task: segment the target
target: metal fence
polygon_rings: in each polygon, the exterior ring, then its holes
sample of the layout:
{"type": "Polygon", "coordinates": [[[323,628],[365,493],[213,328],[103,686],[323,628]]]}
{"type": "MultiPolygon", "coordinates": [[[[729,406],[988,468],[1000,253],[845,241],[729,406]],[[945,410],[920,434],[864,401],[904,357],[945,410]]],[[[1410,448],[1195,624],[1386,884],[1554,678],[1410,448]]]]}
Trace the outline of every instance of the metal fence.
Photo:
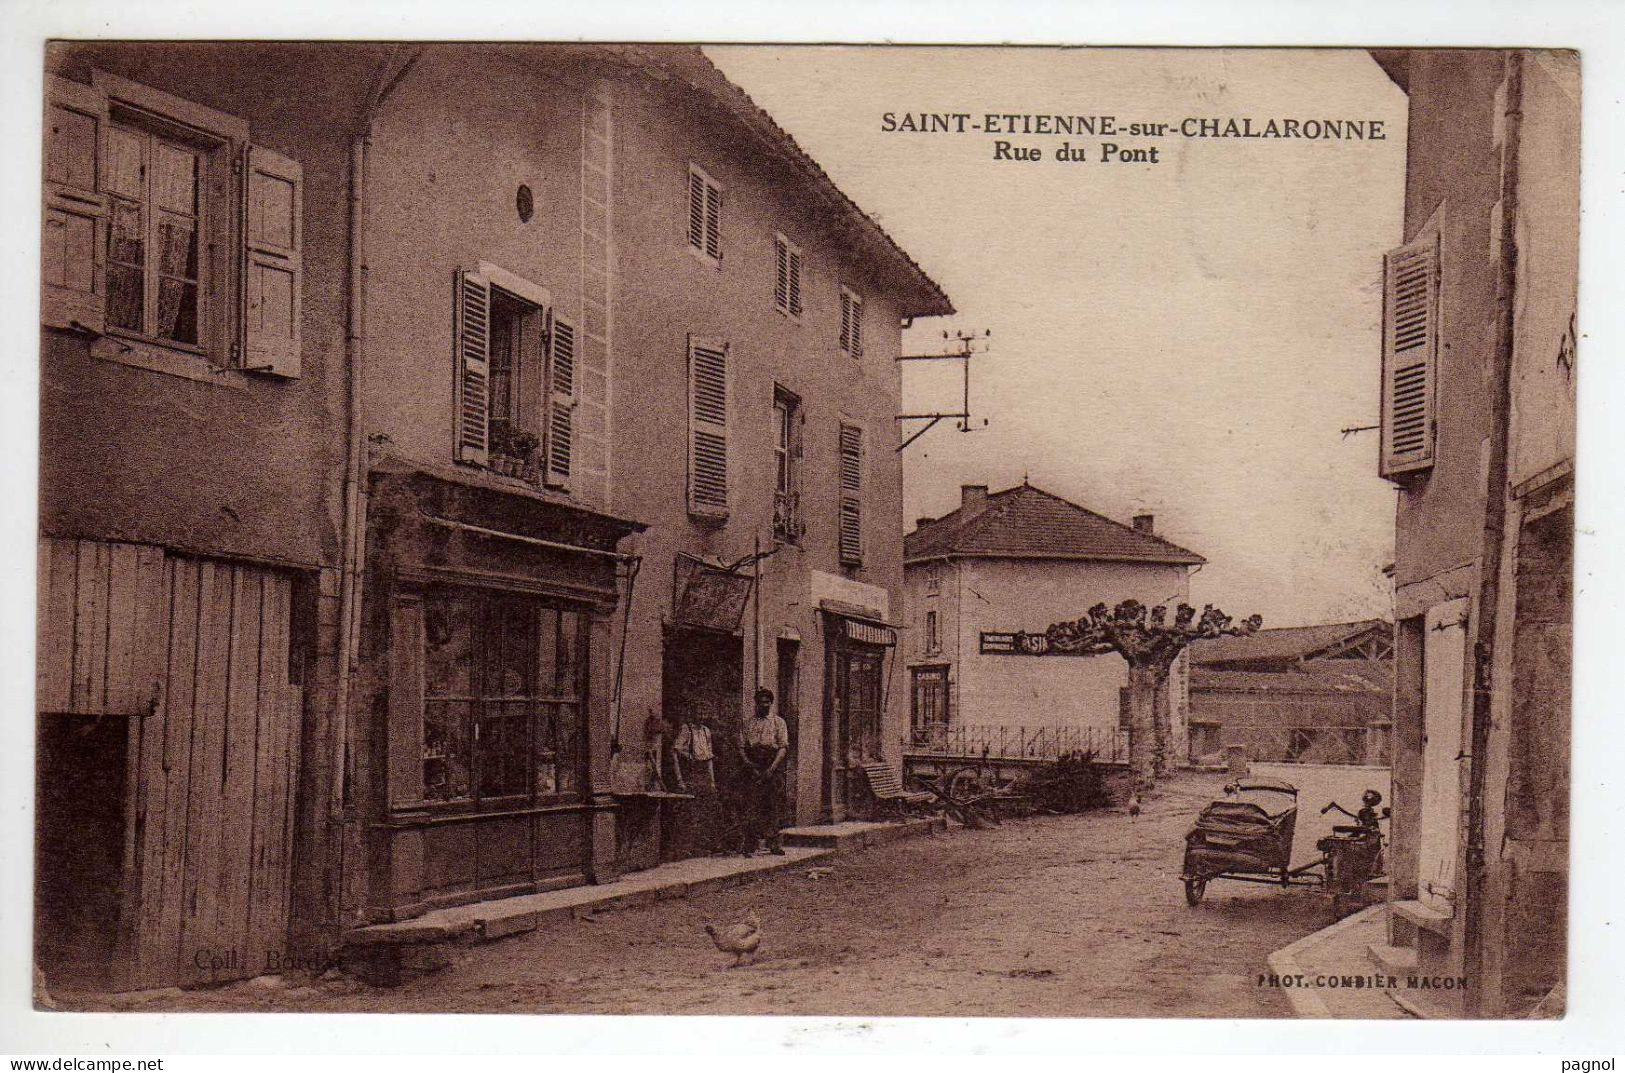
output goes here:
{"type": "Polygon", "coordinates": [[[1045,727],[966,725],[937,723],[914,727],[905,743],[905,752],[933,756],[1050,760],[1072,752],[1091,752],[1102,761],[1120,761],[1127,757],[1127,731],[1120,728],[1081,727],[1045,727]]]}
{"type": "Polygon", "coordinates": [[[1244,747],[1250,760],[1303,763],[1364,765],[1389,762],[1387,736],[1380,727],[1360,726],[1313,726],[1225,725],[1219,726],[1192,726],[1191,746],[1193,758],[1216,755],[1232,745],[1244,747]]]}

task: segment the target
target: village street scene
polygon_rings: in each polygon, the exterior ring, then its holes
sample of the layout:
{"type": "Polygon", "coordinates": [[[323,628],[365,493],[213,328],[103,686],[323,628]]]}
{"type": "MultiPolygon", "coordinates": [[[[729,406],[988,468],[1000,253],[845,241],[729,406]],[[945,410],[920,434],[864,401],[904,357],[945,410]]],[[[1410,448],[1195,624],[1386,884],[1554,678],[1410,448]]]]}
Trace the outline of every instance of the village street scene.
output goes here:
{"type": "Polygon", "coordinates": [[[1566,990],[1578,188],[1578,58],[1539,50],[1040,50],[486,43],[54,42],[46,52],[33,996],[38,1010],[1436,1019],[1561,1017],[1566,990]],[[948,71],[973,68],[1006,88],[983,108],[948,71]]]}

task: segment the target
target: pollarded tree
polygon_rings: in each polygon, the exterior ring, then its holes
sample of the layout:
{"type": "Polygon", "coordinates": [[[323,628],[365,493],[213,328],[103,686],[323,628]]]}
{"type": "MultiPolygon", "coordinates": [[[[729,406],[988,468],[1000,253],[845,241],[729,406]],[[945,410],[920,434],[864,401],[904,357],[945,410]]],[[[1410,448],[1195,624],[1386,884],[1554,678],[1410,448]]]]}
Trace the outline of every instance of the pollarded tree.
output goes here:
{"type": "Polygon", "coordinates": [[[1148,607],[1131,598],[1110,609],[1103,602],[1090,608],[1085,618],[1053,624],[1045,631],[1051,653],[1084,654],[1118,652],[1129,664],[1129,767],[1136,792],[1149,788],[1158,777],[1168,773],[1172,727],[1166,703],[1160,702],[1174,661],[1192,641],[1228,635],[1250,635],[1263,625],[1257,614],[1234,626],[1230,617],[1209,604],[1199,614],[1189,605],[1180,603],[1170,624],[1165,606],[1148,607]]]}

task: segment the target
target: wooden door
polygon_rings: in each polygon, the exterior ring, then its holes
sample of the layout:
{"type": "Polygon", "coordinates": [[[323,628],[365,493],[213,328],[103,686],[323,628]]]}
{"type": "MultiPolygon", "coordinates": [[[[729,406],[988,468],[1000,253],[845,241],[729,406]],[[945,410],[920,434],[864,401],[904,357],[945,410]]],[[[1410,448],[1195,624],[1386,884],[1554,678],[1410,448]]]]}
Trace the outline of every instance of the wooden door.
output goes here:
{"type": "Polygon", "coordinates": [[[124,719],[127,729],[117,951],[113,987],[142,988],[248,977],[267,971],[268,957],[286,953],[294,795],[299,763],[301,691],[290,682],[291,578],[285,573],[254,565],[167,555],[151,547],[83,541],[41,541],[38,707],[42,718],[94,715],[124,719]]]}
{"type": "Polygon", "coordinates": [[[1424,904],[1441,911],[1451,912],[1455,895],[1463,765],[1463,729],[1467,675],[1466,621],[1469,604],[1464,598],[1436,606],[1427,612],[1424,646],[1423,764],[1419,850],[1418,897],[1424,904]]]}
{"type": "Polygon", "coordinates": [[[911,723],[913,744],[924,747],[931,745],[942,728],[946,726],[948,719],[947,696],[947,668],[942,667],[914,668],[911,699],[911,723]]]}

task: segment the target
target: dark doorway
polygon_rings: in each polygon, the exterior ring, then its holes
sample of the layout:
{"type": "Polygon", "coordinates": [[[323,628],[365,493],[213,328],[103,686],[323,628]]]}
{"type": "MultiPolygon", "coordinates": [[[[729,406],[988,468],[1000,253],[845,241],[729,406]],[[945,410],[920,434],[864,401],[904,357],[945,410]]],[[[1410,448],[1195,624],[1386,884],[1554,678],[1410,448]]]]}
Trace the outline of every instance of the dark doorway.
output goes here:
{"type": "Polygon", "coordinates": [[[865,763],[882,759],[883,692],[885,648],[856,641],[837,628],[830,631],[826,683],[825,741],[821,803],[824,814],[830,821],[841,822],[853,813],[855,769],[865,763]]]}
{"type": "Polygon", "coordinates": [[[911,714],[912,745],[928,746],[938,739],[948,722],[948,707],[947,700],[948,680],[946,667],[918,667],[912,671],[911,714]]]}
{"type": "Polygon", "coordinates": [[[715,800],[696,804],[689,821],[697,827],[686,852],[703,853],[718,847],[736,845],[737,793],[740,783],[738,742],[742,707],[742,640],[736,635],[700,629],[669,628],[665,637],[662,686],[663,714],[669,726],[675,728],[691,717],[710,726],[714,748],[715,800]]]}

